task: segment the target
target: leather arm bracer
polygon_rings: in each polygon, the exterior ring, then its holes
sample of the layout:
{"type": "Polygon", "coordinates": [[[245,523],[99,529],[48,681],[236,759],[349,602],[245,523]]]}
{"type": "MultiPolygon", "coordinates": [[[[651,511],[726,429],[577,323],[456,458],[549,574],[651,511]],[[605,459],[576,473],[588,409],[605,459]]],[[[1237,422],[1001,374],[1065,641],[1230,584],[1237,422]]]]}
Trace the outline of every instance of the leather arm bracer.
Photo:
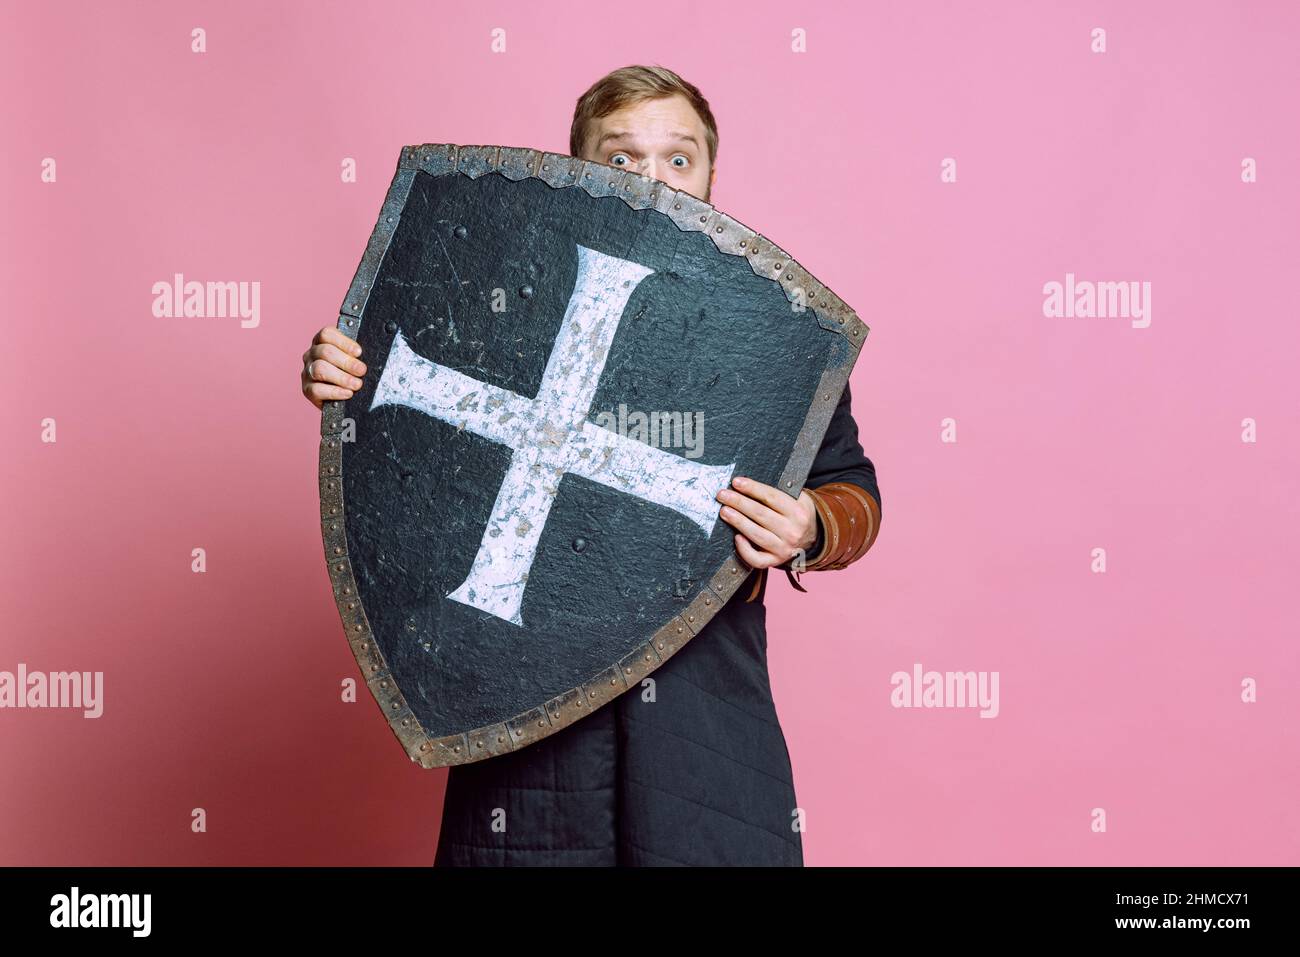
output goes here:
{"type": "MultiPolygon", "coordinates": [[[[815,505],[820,531],[821,546],[815,555],[806,556],[801,571],[832,570],[843,568],[862,557],[871,547],[877,536],[881,519],[880,508],[874,497],[857,485],[846,482],[831,482],[817,488],[806,488],[815,505]]],[[[808,591],[798,582],[798,577],[788,561],[781,566],[792,586],[802,592],[808,591]]],[[[746,601],[756,600],[768,569],[762,569],[755,577],[754,585],[746,601]]]]}
{"type": "Polygon", "coordinates": [[[849,482],[833,482],[816,488],[806,489],[813,500],[822,530],[822,546],[818,553],[805,558],[804,571],[841,569],[862,557],[874,543],[880,524],[880,508],[874,497],[859,486],[849,482]]]}

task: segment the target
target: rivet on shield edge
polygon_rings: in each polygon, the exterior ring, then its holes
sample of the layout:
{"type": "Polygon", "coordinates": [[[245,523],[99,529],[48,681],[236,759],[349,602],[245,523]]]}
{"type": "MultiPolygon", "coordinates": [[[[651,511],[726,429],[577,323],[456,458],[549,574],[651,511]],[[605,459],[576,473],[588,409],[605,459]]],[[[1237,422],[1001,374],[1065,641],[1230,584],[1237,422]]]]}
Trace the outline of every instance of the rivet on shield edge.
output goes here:
{"type": "Polygon", "coordinates": [[[718,226],[715,230],[716,233],[721,233],[723,232],[723,228],[722,226],[718,226]]]}
{"type": "Polygon", "coordinates": [[[694,616],[692,615],[688,615],[687,618],[688,622],[693,622],[694,620],[694,616]]]}
{"type": "Polygon", "coordinates": [[[399,708],[399,703],[395,701],[390,704],[391,709],[396,710],[399,708]]]}
{"type": "Polygon", "coordinates": [[[547,164],[543,164],[542,166],[542,170],[549,170],[549,165],[547,164]]]}
{"type": "Polygon", "coordinates": [[[681,204],[677,202],[674,206],[675,211],[676,210],[680,210],[681,208],[681,204]]]}
{"type": "Polygon", "coordinates": [[[792,481],[788,480],[786,483],[787,488],[792,487],[792,481]]]}

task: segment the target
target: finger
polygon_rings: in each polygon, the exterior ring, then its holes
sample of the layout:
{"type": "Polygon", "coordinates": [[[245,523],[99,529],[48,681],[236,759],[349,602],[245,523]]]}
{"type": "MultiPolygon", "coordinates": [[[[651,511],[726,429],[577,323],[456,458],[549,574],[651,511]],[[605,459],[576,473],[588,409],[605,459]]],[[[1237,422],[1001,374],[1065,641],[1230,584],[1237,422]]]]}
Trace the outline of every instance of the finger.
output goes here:
{"type": "Polygon", "coordinates": [[[360,356],[362,349],[358,343],[334,326],[326,326],[319,331],[313,340],[313,344],[331,344],[354,356],[360,356]]]}
{"type": "Polygon", "coordinates": [[[783,522],[789,526],[789,530],[793,533],[793,525],[782,515],[756,499],[736,490],[723,488],[718,494],[718,500],[740,511],[760,525],[781,534],[783,522]]]}
{"type": "Polygon", "coordinates": [[[723,506],[720,512],[720,517],[746,536],[755,545],[768,551],[777,552],[786,547],[781,538],[773,532],[761,526],[743,514],[729,506],[723,506]]]}
{"type": "Polygon", "coordinates": [[[794,505],[796,500],[786,493],[775,487],[744,476],[736,476],[733,480],[733,484],[737,490],[746,495],[756,499],[783,515],[794,515],[794,505]]]}
{"type": "Polygon", "coordinates": [[[326,358],[313,358],[304,369],[304,376],[310,381],[329,383],[354,391],[359,390],[363,384],[361,379],[350,374],[331,362],[326,358]]]}
{"type": "Polygon", "coordinates": [[[345,388],[318,382],[312,382],[303,388],[304,394],[319,408],[324,401],[331,400],[343,401],[352,397],[353,391],[345,388]]]}
{"type": "Polygon", "coordinates": [[[757,569],[771,567],[779,562],[777,558],[756,548],[744,535],[737,534],[735,538],[736,549],[741,558],[750,568],[757,569]]]}
{"type": "Polygon", "coordinates": [[[361,389],[362,381],[323,359],[312,359],[304,369],[303,378],[305,383],[329,383],[343,388],[351,392],[361,389]]]}
{"type": "Polygon", "coordinates": [[[343,370],[359,377],[365,374],[367,367],[362,361],[344,352],[338,347],[331,344],[318,344],[312,346],[308,351],[309,360],[321,359],[343,370]]]}

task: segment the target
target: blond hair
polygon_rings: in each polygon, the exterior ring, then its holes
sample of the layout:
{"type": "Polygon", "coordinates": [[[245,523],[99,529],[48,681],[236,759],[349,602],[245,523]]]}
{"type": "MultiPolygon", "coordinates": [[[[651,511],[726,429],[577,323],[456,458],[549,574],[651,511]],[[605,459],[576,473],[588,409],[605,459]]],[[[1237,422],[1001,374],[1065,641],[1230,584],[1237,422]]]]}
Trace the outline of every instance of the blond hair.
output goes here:
{"type": "Polygon", "coordinates": [[[717,125],[707,101],[696,87],[665,67],[634,65],[614,70],[593,84],[577,101],[570,132],[570,154],[580,156],[592,122],[624,107],[650,99],[656,99],[680,94],[685,97],[704,125],[710,166],[715,163],[718,145],[717,125]]]}

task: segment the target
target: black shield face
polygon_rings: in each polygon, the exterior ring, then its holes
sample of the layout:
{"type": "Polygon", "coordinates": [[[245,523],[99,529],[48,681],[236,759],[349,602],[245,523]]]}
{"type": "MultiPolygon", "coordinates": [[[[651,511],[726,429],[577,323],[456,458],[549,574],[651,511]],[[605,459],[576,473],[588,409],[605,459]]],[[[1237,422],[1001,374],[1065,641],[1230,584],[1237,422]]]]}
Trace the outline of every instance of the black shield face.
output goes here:
{"type": "Polygon", "coordinates": [[[554,154],[484,147],[407,148],[339,321],[341,330],[360,341],[368,371],[356,396],[323,409],[321,490],[326,552],[343,623],[369,685],[411,758],[430,768],[479,760],[528,745],[581,718],[635,685],[702,629],[746,577],[714,495],[736,475],[749,476],[797,496],[867,330],[851,311],[771,243],[702,203],[651,179],[554,154]]]}

